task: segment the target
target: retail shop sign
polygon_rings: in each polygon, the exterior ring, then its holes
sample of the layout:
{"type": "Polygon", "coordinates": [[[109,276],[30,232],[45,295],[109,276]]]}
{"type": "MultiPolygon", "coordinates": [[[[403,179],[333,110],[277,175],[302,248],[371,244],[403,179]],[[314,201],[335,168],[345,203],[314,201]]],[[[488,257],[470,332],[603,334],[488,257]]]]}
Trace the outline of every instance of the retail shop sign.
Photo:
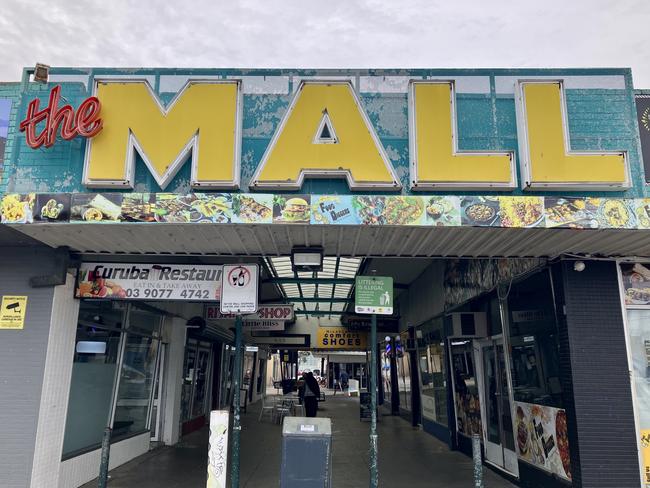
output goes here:
{"type": "Polygon", "coordinates": [[[370,314],[391,315],[393,312],[393,281],[392,277],[365,276],[359,276],[356,278],[355,291],[355,313],[370,314]]]}
{"type": "Polygon", "coordinates": [[[131,300],[197,301],[218,301],[220,295],[223,269],[222,265],[186,265],[166,264],[118,263],[86,262],[81,264],[78,273],[75,297],[86,299],[131,300]]]}
{"type": "Polygon", "coordinates": [[[224,265],[223,271],[221,291],[220,309],[221,313],[248,314],[257,312],[258,306],[258,286],[259,268],[257,264],[240,264],[236,265],[224,265]]]}
{"type": "Polygon", "coordinates": [[[364,331],[358,331],[350,330],[344,327],[319,327],[317,331],[317,349],[344,350],[365,350],[367,347],[367,333],[364,331]]]}
{"type": "Polygon", "coordinates": [[[23,329],[24,327],[27,304],[27,296],[22,296],[6,295],[2,297],[0,308],[0,329],[23,329]]]}

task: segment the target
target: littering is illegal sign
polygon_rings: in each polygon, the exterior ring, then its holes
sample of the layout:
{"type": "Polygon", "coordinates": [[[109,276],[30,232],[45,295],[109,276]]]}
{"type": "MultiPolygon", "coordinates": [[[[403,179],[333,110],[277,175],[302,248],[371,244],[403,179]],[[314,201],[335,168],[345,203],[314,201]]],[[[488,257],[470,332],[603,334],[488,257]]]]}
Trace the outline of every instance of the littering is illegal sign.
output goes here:
{"type": "Polygon", "coordinates": [[[365,314],[374,314],[391,315],[393,312],[393,281],[392,277],[363,276],[357,276],[355,287],[355,312],[365,314]]]}
{"type": "Polygon", "coordinates": [[[257,264],[239,264],[237,265],[224,265],[222,280],[220,308],[221,313],[233,313],[237,314],[252,313],[256,312],[258,308],[258,283],[259,269],[257,264]]]}

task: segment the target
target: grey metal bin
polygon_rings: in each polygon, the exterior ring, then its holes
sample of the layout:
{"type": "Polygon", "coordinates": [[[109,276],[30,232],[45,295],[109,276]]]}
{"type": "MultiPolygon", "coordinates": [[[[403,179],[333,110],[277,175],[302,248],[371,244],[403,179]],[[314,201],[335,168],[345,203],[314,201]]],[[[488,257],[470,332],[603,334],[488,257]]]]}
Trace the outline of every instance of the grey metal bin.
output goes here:
{"type": "Polygon", "coordinates": [[[331,488],[331,418],[285,417],[283,422],[282,441],[281,488],[331,488]]]}

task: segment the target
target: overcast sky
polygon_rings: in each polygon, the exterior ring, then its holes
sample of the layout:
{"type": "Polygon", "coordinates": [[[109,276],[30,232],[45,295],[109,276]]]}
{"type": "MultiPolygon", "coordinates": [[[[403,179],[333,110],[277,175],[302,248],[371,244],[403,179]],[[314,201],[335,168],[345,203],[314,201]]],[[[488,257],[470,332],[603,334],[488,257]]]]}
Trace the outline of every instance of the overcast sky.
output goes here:
{"type": "Polygon", "coordinates": [[[18,80],[23,66],[33,66],[36,61],[56,66],[271,67],[602,67],[632,67],[636,88],[650,88],[650,0],[544,0],[538,1],[474,0],[420,1],[398,0],[288,0],[230,1],[110,0],[0,0],[0,81],[18,80]]]}

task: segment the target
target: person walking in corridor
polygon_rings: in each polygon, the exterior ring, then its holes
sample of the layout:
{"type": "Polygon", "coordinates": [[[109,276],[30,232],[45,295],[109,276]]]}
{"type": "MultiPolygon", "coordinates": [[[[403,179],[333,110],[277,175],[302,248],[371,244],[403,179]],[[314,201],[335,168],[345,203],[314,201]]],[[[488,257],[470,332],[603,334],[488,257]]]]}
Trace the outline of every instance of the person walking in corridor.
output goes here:
{"type": "Polygon", "coordinates": [[[306,417],[315,417],[318,409],[318,399],[320,396],[320,388],[312,372],[307,372],[303,375],[304,383],[304,404],[306,417]]]}

